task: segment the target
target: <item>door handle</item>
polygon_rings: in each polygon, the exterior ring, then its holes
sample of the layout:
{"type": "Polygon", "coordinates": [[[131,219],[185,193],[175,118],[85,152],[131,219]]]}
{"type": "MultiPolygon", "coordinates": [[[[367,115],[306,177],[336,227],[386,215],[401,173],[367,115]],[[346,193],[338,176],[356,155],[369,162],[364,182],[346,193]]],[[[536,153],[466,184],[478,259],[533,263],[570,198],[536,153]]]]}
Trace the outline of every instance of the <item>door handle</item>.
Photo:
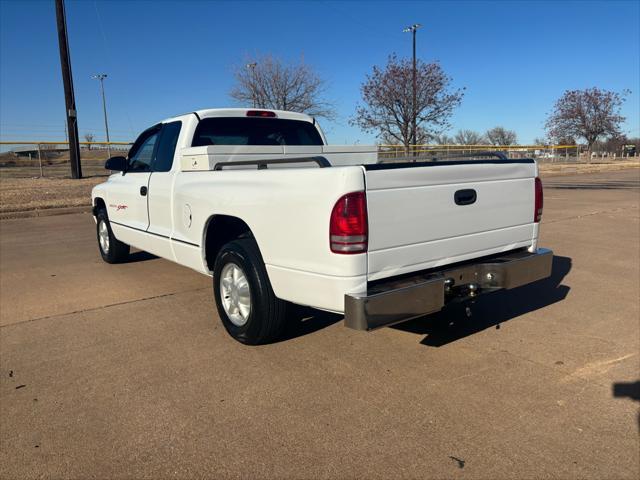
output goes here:
{"type": "Polygon", "coordinates": [[[146,196],[148,192],[148,188],[145,186],[141,186],[140,189],[140,195],[142,196],[146,196]]]}
{"type": "Polygon", "coordinates": [[[477,197],[477,192],[473,189],[466,189],[462,190],[457,190],[454,195],[454,200],[457,205],[467,205],[472,204],[476,201],[477,197]]]}

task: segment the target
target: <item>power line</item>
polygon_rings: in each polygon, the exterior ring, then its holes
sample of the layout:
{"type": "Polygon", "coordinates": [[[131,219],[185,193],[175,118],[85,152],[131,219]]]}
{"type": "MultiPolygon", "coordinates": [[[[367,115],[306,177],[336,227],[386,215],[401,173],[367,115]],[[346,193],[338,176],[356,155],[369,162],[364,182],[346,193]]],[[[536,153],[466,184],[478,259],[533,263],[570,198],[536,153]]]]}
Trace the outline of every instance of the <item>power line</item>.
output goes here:
{"type": "MultiPolygon", "coordinates": [[[[10,124],[2,124],[7,126],[0,126],[0,131],[31,132],[60,132],[65,133],[66,129],[64,125],[39,127],[32,128],[28,126],[21,126],[10,124]]],[[[79,128],[84,131],[95,132],[103,131],[104,127],[87,126],[79,125],[79,128]]],[[[114,129],[108,128],[111,133],[115,132],[123,134],[130,134],[129,130],[114,129]]]]}
{"type": "Polygon", "coordinates": [[[330,10],[334,10],[339,15],[348,17],[351,23],[359,27],[370,35],[380,38],[382,36],[391,37],[399,41],[400,35],[394,30],[382,30],[379,24],[369,23],[363,22],[360,17],[356,17],[347,10],[345,10],[337,6],[334,2],[322,1],[321,3],[330,10]]]}
{"type": "MultiPolygon", "coordinates": [[[[103,42],[103,47],[109,66],[111,67],[114,65],[109,52],[107,36],[103,27],[103,24],[96,0],[94,0],[94,7],[96,14],[97,21],[101,34],[103,42]]],[[[129,132],[133,137],[137,133],[134,131],[133,126],[130,115],[125,102],[125,107],[122,108],[127,119],[129,126],[129,132]]]]}

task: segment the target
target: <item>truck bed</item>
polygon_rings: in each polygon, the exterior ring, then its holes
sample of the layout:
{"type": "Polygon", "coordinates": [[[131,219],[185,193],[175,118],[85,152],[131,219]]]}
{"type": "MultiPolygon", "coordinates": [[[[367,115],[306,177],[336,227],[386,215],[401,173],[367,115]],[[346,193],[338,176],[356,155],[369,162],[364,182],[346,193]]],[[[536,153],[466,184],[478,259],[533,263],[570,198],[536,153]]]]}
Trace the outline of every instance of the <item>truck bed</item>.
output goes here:
{"type": "Polygon", "coordinates": [[[234,170],[264,168],[273,169],[280,168],[360,166],[366,191],[369,230],[366,263],[367,281],[374,281],[521,248],[535,249],[537,238],[537,226],[532,219],[537,166],[533,160],[515,160],[490,158],[396,163],[376,163],[372,147],[284,146],[206,146],[183,149],[182,166],[185,171],[234,170]],[[474,197],[459,199],[460,194],[474,197]]]}

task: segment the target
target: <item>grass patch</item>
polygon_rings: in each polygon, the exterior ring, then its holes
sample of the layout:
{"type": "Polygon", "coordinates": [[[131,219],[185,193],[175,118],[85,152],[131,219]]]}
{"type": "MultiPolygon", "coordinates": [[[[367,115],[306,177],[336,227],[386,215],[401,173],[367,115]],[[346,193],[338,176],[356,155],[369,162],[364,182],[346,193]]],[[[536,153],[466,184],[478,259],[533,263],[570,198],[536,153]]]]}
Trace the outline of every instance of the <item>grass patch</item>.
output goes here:
{"type": "Polygon", "coordinates": [[[0,213],[80,206],[91,206],[91,191],[94,186],[105,181],[107,177],[93,177],[77,180],[66,178],[16,178],[0,177],[0,213]]]}

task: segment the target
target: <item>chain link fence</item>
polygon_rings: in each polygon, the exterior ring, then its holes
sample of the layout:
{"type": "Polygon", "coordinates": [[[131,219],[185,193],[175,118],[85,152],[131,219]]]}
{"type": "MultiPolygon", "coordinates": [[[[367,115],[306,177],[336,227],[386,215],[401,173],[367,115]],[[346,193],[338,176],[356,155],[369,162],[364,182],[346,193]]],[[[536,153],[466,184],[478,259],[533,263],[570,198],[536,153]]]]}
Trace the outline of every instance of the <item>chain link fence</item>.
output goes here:
{"type": "Polygon", "coordinates": [[[576,145],[516,145],[506,146],[484,145],[415,145],[408,148],[401,145],[379,145],[379,157],[381,162],[431,161],[436,160],[486,158],[486,154],[490,152],[498,152],[510,159],[532,158],[541,163],[563,163],[567,164],[590,163],[609,163],[632,158],[638,158],[637,154],[602,152],[589,154],[584,146],[576,145]]]}
{"type": "MultiPolygon", "coordinates": [[[[501,152],[509,159],[533,158],[542,163],[572,164],[583,163],[610,163],[630,158],[638,158],[636,152],[632,155],[621,153],[594,153],[590,157],[583,146],[569,145],[550,146],[546,145],[501,146],[485,145],[417,145],[406,148],[400,145],[379,145],[379,158],[381,162],[433,161],[433,160],[487,158],[483,154],[490,152],[501,152]]],[[[0,177],[9,178],[31,178],[38,177],[61,178],[70,177],[70,165],[68,144],[64,142],[46,142],[0,142],[0,177]]],[[[104,168],[104,164],[109,155],[126,155],[132,143],[119,142],[81,142],[80,149],[82,172],[84,177],[105,176],[109,174],[104,168]]]]}
{"type": "MultiPolygon", "coordinates": [[[[38,177],[61,178],[70,176],[70,160],[68,143],[62,142],[39,142],[0,142],[0,177],[9,178],[29,178],[38,177]]],[[[131,144],[126,142],[80,142],[80,154],[83,177],[104,176],[110,173],[104,169],[104,164],[109,155],[126,155],[131,144]]]]}

